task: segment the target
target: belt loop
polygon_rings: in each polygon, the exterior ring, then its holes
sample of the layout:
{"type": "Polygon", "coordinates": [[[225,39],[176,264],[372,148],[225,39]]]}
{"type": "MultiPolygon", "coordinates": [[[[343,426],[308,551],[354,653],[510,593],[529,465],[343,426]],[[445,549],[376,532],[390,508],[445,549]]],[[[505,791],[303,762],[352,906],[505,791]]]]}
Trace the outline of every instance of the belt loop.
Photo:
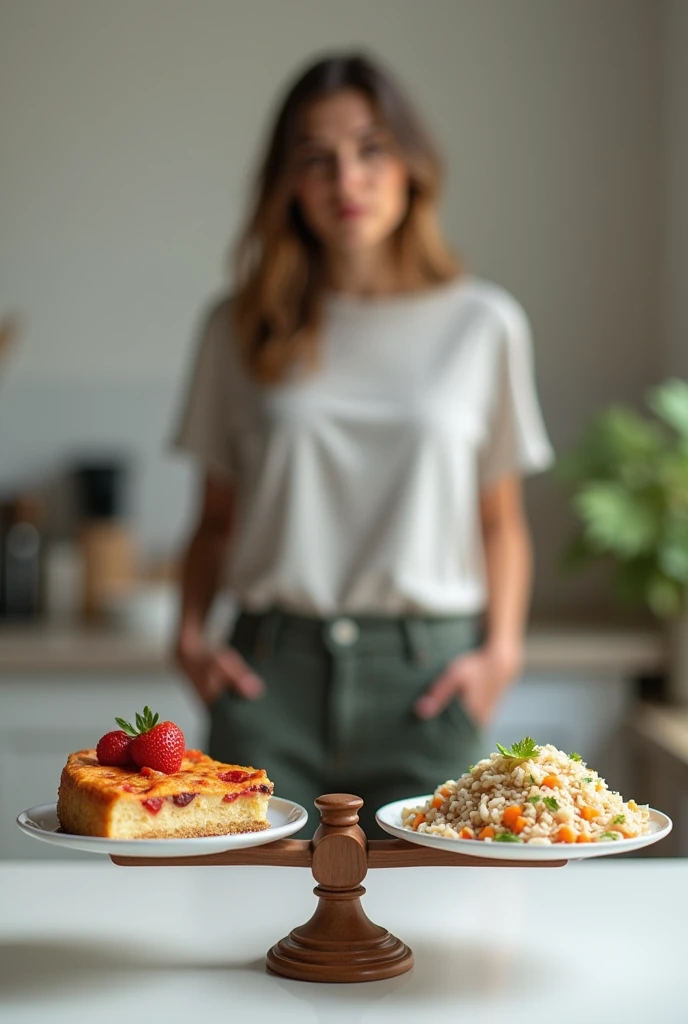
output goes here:
{"type": "Polygon", "coordinates": [[[257,658],[265,659],[270,657],[275,653],[276,649],[279,631],[283,617],[281,612],[277,609],[271,609],[262,615],[258,623],[255,648],[255,653],[257,658]]]}
{"type": "Polygon", "coordinates": [[[424,620],[420,618],[404,616],[400,621],[409,659],[418,665],[427,664],[430,655],[427,631],[424,620]]]}

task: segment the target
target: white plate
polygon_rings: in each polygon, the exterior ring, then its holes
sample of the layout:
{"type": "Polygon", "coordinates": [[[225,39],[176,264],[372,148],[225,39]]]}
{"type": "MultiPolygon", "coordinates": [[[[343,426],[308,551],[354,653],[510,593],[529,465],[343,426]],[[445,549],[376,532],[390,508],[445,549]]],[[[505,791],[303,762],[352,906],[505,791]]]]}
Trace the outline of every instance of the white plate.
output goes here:
{"type": "Polygon", "coordinates": [[[619,854],[637,850],[661,840],[671,832],[672,821],[660,811],[650,809],[650,833],[637,838],[581,844],[553,844],[548,847],[523,843],[500,843],[455,839],[415,831],[402,825],[401,818],[403,808],[423,806],[432,794],[392,802],[382,807],[376,812],[376,819],[381,828],[393,836],[421,845],[456,853],[491,860],[529,861],[533,862],[582,859],[619,854]]]}
{"type": "Polygon", "coordinates": [[[115,839],[77,835],[60,832],[55,803],[35,807],[21,813],[17,818],[17,825],[29,836],[54,845],[98,854],[159,858],[203,855],[264,845],[291,835],[305,826],[308,815],[302,806],[292,801],[272,796],[269,802],[267,817],[271,827],[263,831],[257,832],[195,838],[149,839],[115,839]]]}

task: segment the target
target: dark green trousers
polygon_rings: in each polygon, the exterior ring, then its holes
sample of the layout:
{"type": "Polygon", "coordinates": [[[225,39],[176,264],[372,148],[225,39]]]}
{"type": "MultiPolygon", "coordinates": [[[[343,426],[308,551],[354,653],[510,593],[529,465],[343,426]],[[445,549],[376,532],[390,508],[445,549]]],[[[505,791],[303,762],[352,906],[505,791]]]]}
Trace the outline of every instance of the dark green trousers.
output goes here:
{"type": "Polygon", "coordinates": [[[377,808],[390,801],[428,793],[445,780],[456,778],[481,756],[480,731],[457,700],[432,720],[421,720],[413,713],[413,704],[454,657],[476,647],[480,641],[480,620],[474,616],[435,619],[417,618],[340,617],[324,620],[271,611],[264,614],[240,613],[229,641],[263,679],[267,693],[257,701],[248,701],[227,690],[212,706],[209,753],[218,760],[264,768],[274,783],[276,795],[295,800],[309,811],[309,823],[298,837],[311,837],[319,821],[313,800],[327,792],[350,792],[364,798],[359,821],[370,838],[383,835],[373,819],[377,808]]]}

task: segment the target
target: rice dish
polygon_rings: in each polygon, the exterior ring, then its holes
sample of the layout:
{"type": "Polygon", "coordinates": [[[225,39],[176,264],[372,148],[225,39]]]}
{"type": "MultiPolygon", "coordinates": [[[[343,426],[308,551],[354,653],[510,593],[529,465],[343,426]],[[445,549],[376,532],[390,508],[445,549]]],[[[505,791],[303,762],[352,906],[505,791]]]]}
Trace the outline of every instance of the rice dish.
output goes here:
{"type": "Polygon", "coordinates": [[[625,803],[619,793],[609,790],[604,780],[576,754],[567,754],[551,745],[538,746],[530,737],[508,748],[498,745],[498,751],[473,766],[457,780],[449,780],[440,785],[422,807],[403,808],[401,824],[416,831],[449,838],[472,839],[488,842],[522,842],[537,845],[549,845],[555,843],[612,842],[650,833],[649,808],[630,800],[625,803]]]}

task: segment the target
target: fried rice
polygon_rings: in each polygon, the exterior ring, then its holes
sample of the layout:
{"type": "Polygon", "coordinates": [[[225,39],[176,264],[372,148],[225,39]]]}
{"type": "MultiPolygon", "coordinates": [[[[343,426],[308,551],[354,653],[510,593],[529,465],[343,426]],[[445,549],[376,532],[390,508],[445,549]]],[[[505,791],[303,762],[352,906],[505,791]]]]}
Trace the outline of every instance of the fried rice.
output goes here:
{"type": "Polygon", "coordinates": [[[449,780],[440,785],[422,807],[404,807],[401,824],[416,831],[450,838],[473,839],[489,842],[522,842],[536,845],[612,841],[636,837],[650,833],[649,808],[629,800],[625,803],[618,792],[609,790],[604,780],[576,754],[567,754],[552,745],[537,746],[529,737],[508,749],[503,747],[475,765],[457,780],[449,780]]]}

